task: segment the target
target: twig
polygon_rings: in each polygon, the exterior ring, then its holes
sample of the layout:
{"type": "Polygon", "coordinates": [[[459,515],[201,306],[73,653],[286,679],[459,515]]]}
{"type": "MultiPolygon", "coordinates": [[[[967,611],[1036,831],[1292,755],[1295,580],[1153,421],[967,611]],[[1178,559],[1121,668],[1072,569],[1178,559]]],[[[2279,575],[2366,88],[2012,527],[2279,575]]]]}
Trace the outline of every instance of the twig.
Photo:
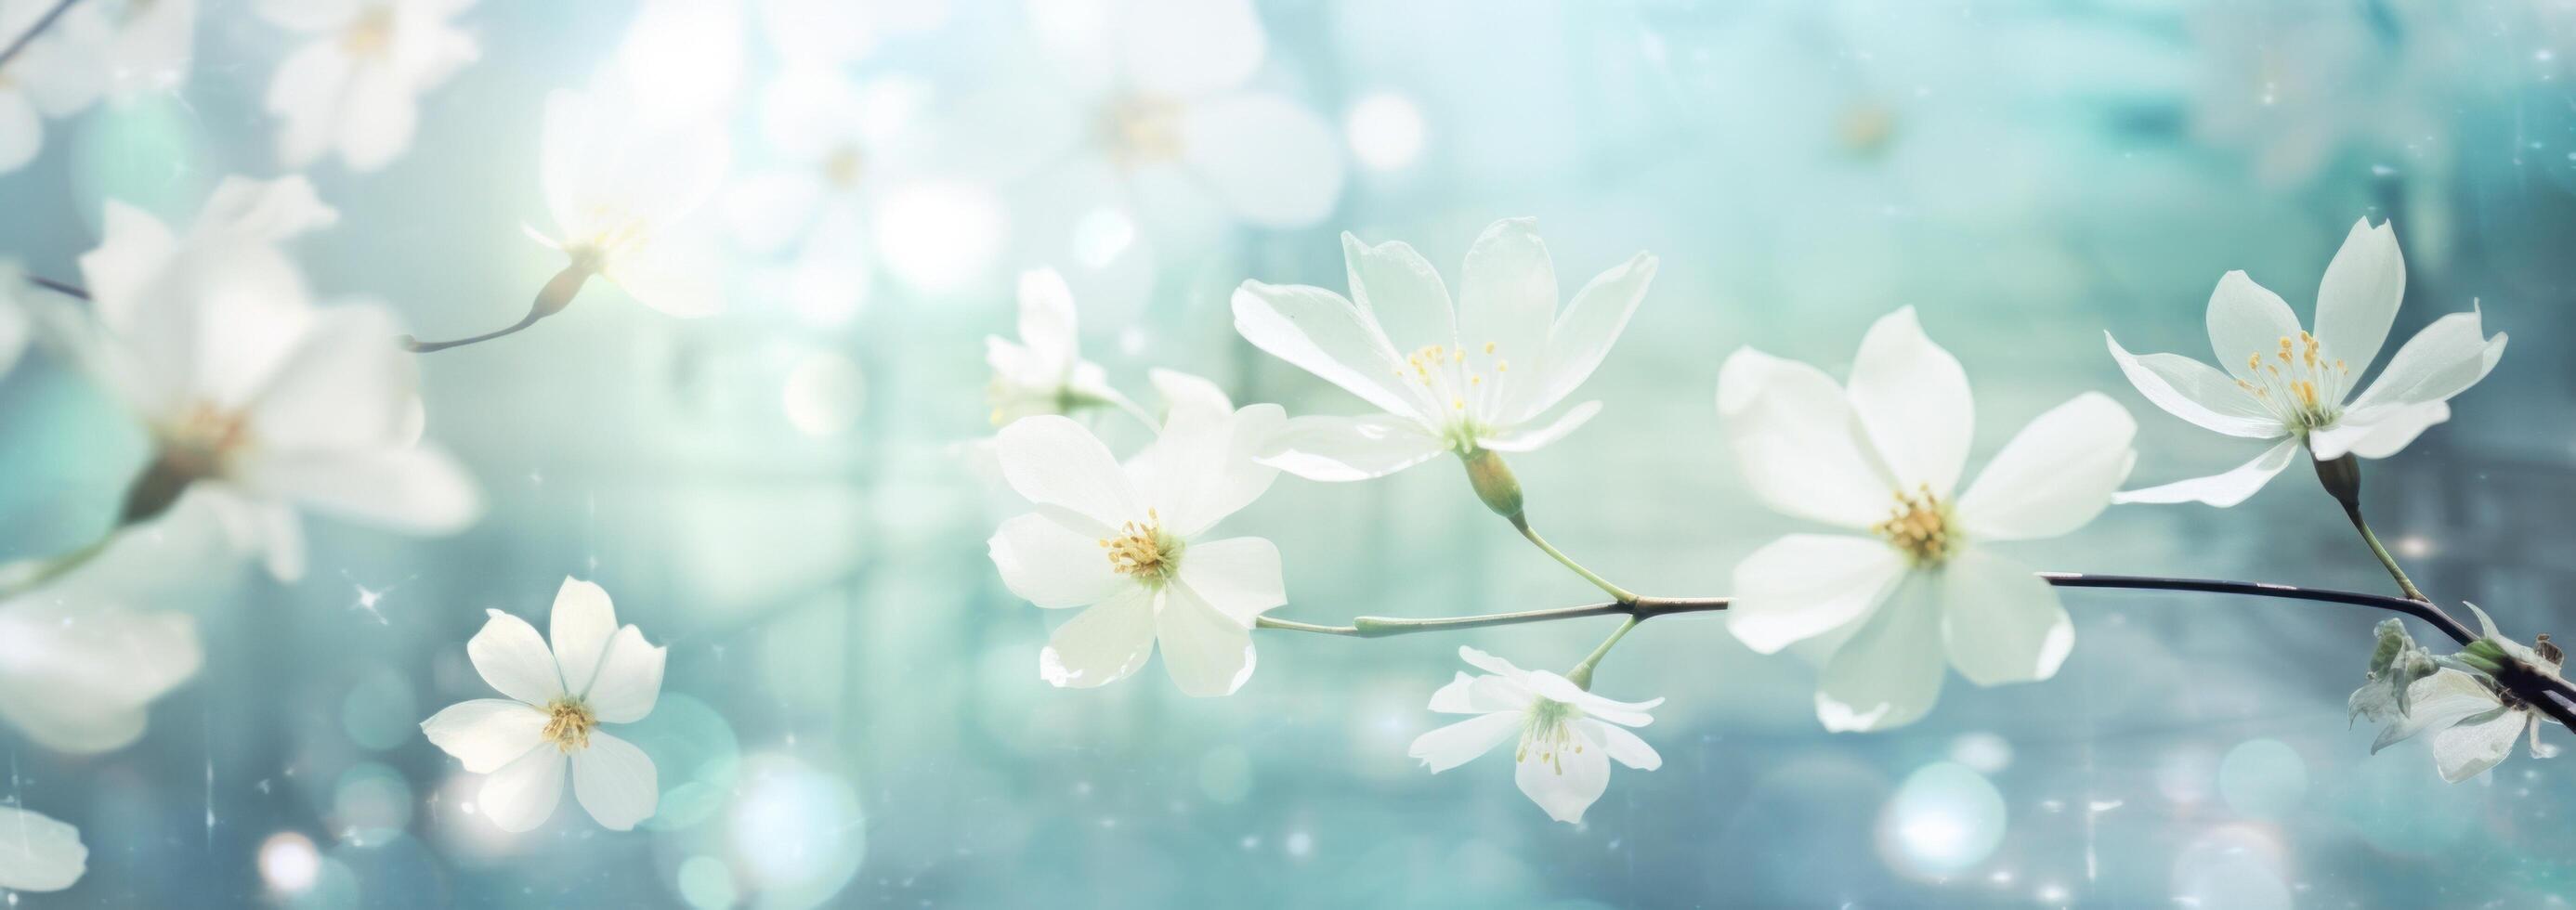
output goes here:
{"type": "Polygon", "coordinates": [[[15,57],[75,4],[78,0],[60,0],[52,8],[45,13],[26,31],[17,36],[4,48],[0,48],[0,65],[4,65],[15,57]]]}

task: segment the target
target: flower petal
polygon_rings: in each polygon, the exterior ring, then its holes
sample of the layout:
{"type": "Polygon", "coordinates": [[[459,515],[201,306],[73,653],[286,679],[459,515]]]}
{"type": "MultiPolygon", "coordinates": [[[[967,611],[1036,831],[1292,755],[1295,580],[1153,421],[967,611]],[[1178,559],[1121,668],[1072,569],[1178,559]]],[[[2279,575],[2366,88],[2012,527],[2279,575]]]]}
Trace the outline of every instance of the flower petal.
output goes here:
{"type": "Polygon", "coordinates": [[[2074,633],[2070,618],[2050,585],[2025,566],[1971,549],[1953,555],[1941,572],[1941,635],[1952,666],[1980,687],[2052,678],[2071,649],[2074,633]]]}
{"type": "Polygon", "coordinates": [[[2402,346],[2364,392],[2352,401],[2348,413],[2380,407],[2414,405],[2449,400],[2483,379],[2499,361],[2508,337],[2502,332],[2491,337],[2483,336],[2480,310],[2449,314],[2432,322],[2402,346]]]}
{"type": "Polygon", "coordinates": [[[2238,270],[2225,273],[2211,296],[2205,320],[2218,363],[2239,380],[2260,383],[2263,378],[2247,361],[2249,357],[2273,354],[2284,339],[2294,339],[2302,331],[2294,314],[2282,299],[2252,280],[2245,272],[2238,270]]]}
{"type": "Polygon", "coordinates": [[[1250,625],[1261,613],[1287,603],[1280,554],[1276,546],[1267,539],[1244,537],[1189,543],[1183,555],[1176,580],[1223,613],[1244,624],[1250,625]]]}
{"type": "Polygon", "coordinates": [[[78,830],[74,826],[31,811],[14,807],[0,807],[0,890],[42,892],[62,890],[77,882],[86,871],[87,848],[80,841],[78,830]]]}
{"type": "Polygon", "coordinates": [[[1575,729],[1609,756],[1634,769],[1645,771],[1657,770],[1661,763],[1660,755],[1638,735],[1622,727],[1589,719],[1579,719],[1572,722],[1575,729]]]}
{"type": "Polygon", "coordinates": [[[1265,92],[1245,92],[1210,98],[1188,105],[1179,118],[1180,164],[1239,220],[1257,227],[1284,229],[1311,226],[1334,212],[1346,174],[1338,136],[1332,125],[1306,106],[1281,95],[1265,92]]]}
{"type": "Polygon", "coordinates": [[[489,775],[478,790],[476,810],[504,831],[521,832],[532,830],[552,816],[560,801],[565,773],[566,756],[559,748],[534,748],[489,775]]]}
{"type": "Polygon", "coordinates": [[[1947,496],[1956,488],[1973,435],[1974,409],[1968,381],[1958,360],[1925,335],[1910,305],[1876,321],[1867,334],[1855,359],[1848,390],[1852,411],[1898,490],[1910,493],[1926,487],[1935,495],[1947,496]]]}
{"type": "Polygon", "coordinates": [[[619,629],[608,641],[595,678],[582,695],[598,721],[609,723],[633,723],[646,717],[657,702],[667,659],[667,647],[649,645],[638,626],[630,624],[619,629]]]}
{"type": "Polygon", "coordinates": [[[1776,512],[1851,529],[1864,529],[1886,516],[1892,491],[1859,446],[1848,400],[1839,385],[1813,366],[1777,358],[1748,347],[1733,352],[1721,367],[1716,399],[1722,428],[1739,471],[1753,494],[1776,512]]]}
{"type": "Polygon", "coordinates": [[[1258,460],[1286,420],[1278,404],[1254,404],[1232,413],[1214,414],[1187,410],[1171,415],[1158,439],[1125,468],[1135,486],[1166,530],[1190,539],[1254,501],[1272,485],[1279,470],[1258,460]]]}
{"type": "Polygon", "coordinates": [[[1057,373],[1067,369],[1078,357],[1078,317],[1072,293],[1061,275],[1051,268],[1022,273],[1018,289],[1018,330],[1020,341],[1048,372],[1057,373]]]}
{"type": "Polygon", "coordinates": [[[443,535],[463,530],[481,518],[484,505],[476,482],[455,459],[442,450],[429,447],[382,447],[352,450],[265,453],[241,469],[244,485],[329,515],[414,534],[443,535]]]}
{"type": "Polygon", "coordinates": [[[1187,411],[1218,417],[1232,414],[1236,409],[1222,387],[1204,377],[1169,369],[1155,368],[1148,371],[1148,380],[1164,403],[1167,415],[1187,411]]]}
{"type": "MultiPolygon", "coordinates": [[[[1495,221],[1472,243],[1462,268],[1459,298],[1459,338],[1461,350],[1481,350],[1491,344],[1489,354],[1505,362],[1519,358],[1534,365],[1543,361],[1558,302],[1558,287],[1549,255],[1537,233],[1535,218],[1514,218],[1495,221]]],[[[1496,375],[1490,415],[1528,414],[1543,377],[1527,369],[1496,375]]]]}
{"type": "Polygon", "coordinates": [[[1530,674],[1507,660],[1468,646],[1460,646],[1459,655],[1464,662],[1487,672],[1515,682],[1525,684],[1530,674]]]}
{"type": "Polygon", "coordinates": [[[2114,493],[2111,501],[2116,504],[2143,503],[2163,504],[2196,501],[2223,508],[2233,506],[2250,497],[2290,464],[2301,451],[2301,440],[2293,436],[2281,441],[2252,460],[2221,474],[2184,480],[2147,488],[2114,493]]]}
{"type": "Polygon", "coordinates": [[[2358,366],[2372,362],[2382,347],[2404,295],[2406,272],[2393,226],[2388,221],[2372,229],[2366,217],[2356,221],[2323,275],[2318,293],[2313,332],[2330,356],[2358,366]]]}
{"type": "Polygon", "coordinates": [[[1186,585],[1166,586],[1161,607],[1155,617],[1155,629],[1166,671],[1184,693],[1198,698],[1231,695],[1252,675],[1255,661],[1248,623],[1225,613],[1186,585]]]}
{"type": "Polygon", "coordinates": [[[588,747],[571,753],[571,772],[577,800],[600,825],[611,830],[625,831],[654,814],[658,801],[657,770],[650,757],[629,742],[603,732],[592,732],[588,747]]]}
{"type": "Polygon", "coordinates": [[[1262,462],[1312,481],[1352,481],[1381,477],[1423,462],[1450,450],[1450,444],[1424,429],[1416,419],[1388,414],[1355,417],[1311,416],[1288,419],[1270,440],[1262,462]]]}
{"type": "Polygon", "coordinates": [[[1234,294],[1231,302],[1237,333],[1257,347],[1340,387],[1388,413],[1426,419],[1440,412],[1429,408],[1421,393],[1404,381],[1403,361],[1372,316],[1351,302],[1325,289],[1308,286],[1280,286],[1247,280],[1234,294]]]}
{"type": "Polygon", "coordinates": [[[322,308],[314,313],[307,327],[249,406],[248,421],[262,449],[321,450],[370,448],[400,442],[418,391],[417,357],[383,341],[401,333],[399,320],[382,306],[361,304],[322,308]]]}
{"type": "Polygon", "coordinates": [[[2509,757],[2513,746],[2529,722],[2529,716],[2522,711],[2498,708],[2490,715],[2473,716],[2455,725],[2435,731],[2432,735],[2432,747],[2437,766],[2446,781],[2456,783],[2475,777],[2509,757]]]}
{"type": "Polygon", "coordinates": [[[2348,453],[2374,459],[2390,457],[2400,451],[2430,426],[2446,421],[2452,412],[2445,401],[2433,401],[2417,405],[2380,407],[2348,413],[2333,427],[2312,432],[2307,439],[2314,457],[2321,460],[2332,460],[2348,453]]]}
{"type": "Polygon", "coordinates": [[[1036,504],[1056,506],[1110,529],[1145,517],[1145,509],[1126,473],[1106,448],[1088,429],[1068,418],[1051,414],[1023,418],[1003,428],[997,436],[997,452],[1006,480],[1021,495],[1036,504]]]}
{"type": "Polygon", "coordinates": [[[1628,727],[1642,727],[1652,723],[1651,710],[1661,705],[1666,700],[1660,697],[1641,702],[1623,702],[1610,699],[1576,687],[1570,698],[1563,699],[1576,706],[1590,716],[1610,723],[1628,727]]]}
{"type": "Polygon", "coordinates": [[[1543,751],[1534,743],[1519,759],[1515,777],[1521,791],[1555,820],[1578,824],[1587,810],[1605,792],[1610,772],[1610,759],[1604,749],[1586,748],[1579,751],[1551,749],[1543,751]]]}
{"type": "Polygon", "coordinates": [[[0,605],[0,715],[46,748],[82,756],[119,749],[142,737],[148,722],[147,706],[196,674],[204,657],[194,617],[178,612],[143,613],[117,606],[118,595],[74,594],[72,587],[106,577],[88,574],[106,568],[94,562],[90,570],[57,580],[47,587],[0,605]]]}
{"type": "Polygon", "coordinates": [[[1516,712],[1495,712],[1481,715],[1434,729],[1419,736],[1409,745],[1408,756],[1420,761],[1431,773],[1440,773],[1487,753],[1519,732],[1524,718],[1516,712]]]}
{"type": "Polygon", "coordinates": [[[2219,433],[2246,438],[2278,438],[2287,432],[2281,421],[2264,410],[2261,403],[2226,374],[2206,364],[2175,354],[2132,355],[2105,331],[2106,342],[2116,363],[2138,391],[2161,409],[2188,422],[2219,433]]]}
{"type": "Polygon", "coordinates": [[[1527,452],[1546,446],[1566,436],[1598,414],[1603,407],[1600,401],[1587,401],[1568,410],[1551,422],[1540,427],[1516,426],[1500,434],[1480,438],[1477,443],[1482,447],[1505,452],[1527,452]]]}
{"type": "Polygon", "coordinates": [[[1094,687],[1124,678],[1141,668],[1153,651],[1155,640],[1154,592],[1137,585],[1076,615],[1073,619],[1056,628],[1040,658],[1040,677],[1058,687],[1094,687]]]}
{"type": "Polygon", "coordinates": [[[1455,308],[1442,279],[1431,263],[1405,242],[1395,241],[1369,246],[1347,231],[1341,235],[1345,254],[1347,278],[1353,301],[1375,319],[1398,350],[1408,350],[1432,343],[1455,349],[1459,347],[1455,308]]]}
{"type": "Polygon", "coordinates": [[[1956,515],[1964,531],[1981,540],[2025,540],[2061,536],[2082,527],[2105,509],[2135,463],[2136,453],[2131,447],[2136,425],[2126,410],[2105,395],[2089,391],[2033,419],[2000,450],[1957,502],[1956,515]]]}
{"type": "Polygon", "coordinates": [[[2388,746],[2426,731],[2445,730],[2468,719],[2502,709],[2502,702],[2479,678],[2457,670],[2443,669],[2410,684],[2406,699],[2410,704],[2409,710],[2396,721],[2383,728],[2370,749],[2374,754],[2388,746]]]}
{"type": "Polygon", "coordinates": [[[1086,537],[1039,513],[1029,513],[1006,520],[988,542],[988,552],[1011,593],[1046,609],[1086,606],[1106,600],[1133,582],[1113,569],[1096,538],[1086,537]]]}
{"type": "Polygon", "coordinates": [[[1659,259],[1642,251],[1623,263],[1599,274],[1578,291],[1551,327],[1544,361],[1540,362],[1539,384],[1523,402],[1522,413],[1513,416],[1515,420],[1528,420],[1565,399],[1596,370],[1629,322],[1657,272],[1659,259]]]}
{"type": "Polygon", "coordinates": [[[1887,598],[1908,569],[1902,554],[1883,541],[1834,535],[1791,534],[1766,545],[1740,562],[1733,572],[1734,598],[1726,612],[1728,630],[1749,648],[1763,654],[1775,653],[1792,643],[1833,631],[1860,619],[1887,598]]]}
{"type": "Polygon", "coordinates": [[[1821,672],[1815,700],[1819,720],[1829,731],[1877,731],[1904,725],[1923,717],[1937,700],[1944,676],[1943,650],[1939,642],[1942,612],[1937,583],[1929,577],[1912,573],[1826,662],[1821,672]]]}
{"type": "Polygon", "coordinates": [[[524,703],[505,699],[475,699],[449,706],[420,724],[427,739],[460,761],[466,772],[482,774],[493,773],[543,743],[542,733],[550,718],[547,713],[524,703]]]}
{"type": "Polygon", "coordinates": [[[550,608],[549,641],[567,690],[576,694],[587,692],[598,671],[600,660],[618,626],[611,597],[600,585],[567,576],[561,584],[550,608]]]}
{"type": "Polygon", "coordinates": [[[487,684],[508,697],[533,705],[542,705],[565,693],[556,660],[535,628],[524,620],[498,610],[487,610],[488,622],[467,644],[469,658],[487,684]]]}
{"type": "Polygon", "coordinates": [[[1463,672],[1455,674],[1451,682],[1435,692],[1428,705],[1430,711],[1445,713],[1472,713],[1519,712],[1528,707],[1534,696],[1524,685],[1504,677],[1495,675],[1469,676],[1463,672]]]}

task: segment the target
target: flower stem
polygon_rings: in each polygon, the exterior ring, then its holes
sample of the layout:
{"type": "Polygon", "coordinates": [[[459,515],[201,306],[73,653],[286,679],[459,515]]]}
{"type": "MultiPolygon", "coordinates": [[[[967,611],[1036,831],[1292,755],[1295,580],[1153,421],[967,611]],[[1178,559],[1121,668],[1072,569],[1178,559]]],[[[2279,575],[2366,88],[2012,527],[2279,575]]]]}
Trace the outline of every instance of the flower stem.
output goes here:
{"type": "Polygon", "coordinates": [[[2347,515],[2373,554],[2395,581],[2407,599],[2429,603],[2430,599],[2420,591],[2399,565],[2392,555],[2378,539],[2365,520],[2359,506],[2347,504],[2345,508],[2347,515]]]}
{"type": "Polygon", "coordinates": [[[14,564],[0,569],[0,599],[15,597],[37,588],[87,563],[105,550],[114,536],[112,531],[79,549],[52,557],[14,564]]]}
{"type": "Polygon", "coordinates": [[[2348,517],[2375,556],[2409,599],[2430,603],[2429,599],[2414,584],[2379,540],[2364,519],[2361,501],[2362,471],[2358,458],[2348,453],[2332,459],[2316,459],[2313,464],[2322,487],[2341,504],[2348,517]]]}
{"type": "Polygon", "coordinates": [[[408,352],[427,353],[480,343],[517,333],[568,307],[597,267],[585,257],[576,257],[575,261],[556,274],[541,288],[527,314],[517,323],[501,329],[465,338],[425,343],[410,335],[399,336],[396,343],[408,352]]]}
{"type": "Polygon", "coordinates": [[[92,300],[91,296],[84,288],[65,282],[33,275],[23,275],[26,282],[37,287],[49,290],[84,301],[92,300]]]}
{"type": "Polygon", "coordinates": [[[1589,690],[1595,668],[1614,646],[1639,624],[1640,618],[1632,613],[1598,646],[1579,664],[1566,674],[1566,678],[1581,688],[1589,690]]]}
{"type": "Polygon", "coordinates": [[[56,4],[35,21],[31,27],[11,40],[5,48],[0,48],[0,64],[4,64],[15,57],[75,4],[78,0],[59,0],[56,4]]]}
{"type": "Polygon", "coordinates": [[[1611,582],[1583,566],[1549,543],[1534,530],[1524,514],[1515,514],[1508,517],[1512,524],[1529,541],[1565,567],[1601,589],[1622,604],[1636,604],[1641,599],[1638,595],[1611,582]]]}

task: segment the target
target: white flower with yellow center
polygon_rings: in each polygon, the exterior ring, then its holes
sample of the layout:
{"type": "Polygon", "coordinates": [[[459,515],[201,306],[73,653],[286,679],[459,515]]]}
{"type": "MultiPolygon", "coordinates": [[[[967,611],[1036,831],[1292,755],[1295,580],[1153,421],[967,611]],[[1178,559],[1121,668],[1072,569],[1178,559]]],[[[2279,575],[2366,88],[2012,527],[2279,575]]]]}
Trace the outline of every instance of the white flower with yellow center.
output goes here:
{"type": "Polygon", "coordinates": [[[76,827],[22,808],[0,806],[0,891],[53,892],[70,887],[85,873],[88,851],[81,841],[76,827]]]}
{"type": "Polygon", "coordinates": [[[2364,372],[2382,349],[2405,290],[2405,268],[2392,227],[2358,220],[2327,268],[2318,291],[2313,333],[2303,330],[2286,302],[2236,270],[2222,277],[2208,305],[2208,331],[2223,371],[2175,354],[2132,355],[2106,333],[2110,353],[2139,392],[2163,410],[2194,424],[2230,436],[2277,441],[2255,459],[2225,473],[2120,493],[2114,501],[2126,503],[2200,502],[2223,507],[2244,501],[2290,464],[2302,444],[2321,462],[2352,455],[2373,459],[2391,456],[2450,413],[2446,402],[2482,379],[2498,363],[2507,335],[2484,336],[2477,309],[2436,319],[2401,347],[2366,390],[2353,397],[2364,372]]]}
{"type": "Polygon", "coordinates": [[[1157,440],[1122,466],[1090,431],[1066,417],[1043,415],[1018,420],[1001,430],[996,445],[1004,478],[1039,510],[1006,521],[989,541],[990,555],[1011,592],[1043,608],[1088,607],[1057,628],[1041,657],[1040,676],[1059,687],[1095,687],[1138,671],[1160,643],[1165,669],[1182,691],[1192,696],[1223,696],[1237,691],[1255,669],[1250,631],[1259,614],[1286,603],[1279,553],[1268,540],[1250,537],[1205,540],[1212,525],[1259,498],[1278,473],[1253,458],[1284,418],[1276,405],[1261,404],[1229,412],[1176,406],[1157,440]]]}
{"type": "Polygon", "coordinates": [[[1820,635],[1835,644],[1821,671],[1816,703],[1819,719],[1832,731],[1880,730],[1912,722],[1930,709],[1943,685],[1945,662],[1981,686],[2052,677],[2072,646],[2073,628],[2053,589],[2026,567],[1986,551],[1984,544],[2061,536],[2100,514],[2134,463],[2134,423],[2124,409],[2104,395],[2088,392],[2037,417],[2007,442],[1965,492],[1955,495],[1975,429],[1970,384],[1957,360],[1925,336],[1911,307],[1879,319],[1862,342],[1846,389],[1812,366],[1741,348],[1722,367],[1716,398],[1730,449],[1757,498],[1784,514],[1865,532],[1870,536],[1792,534],[1763,547],[1736,566],[1728,627],[1748,647],[1765,654],[1820,635]]]}
{"type": "Polygon", "coordinates": [[[1059,274],[1050,269],[1022,274],[1019,285],[1018,341],[987,336],[987,361],[993,372],[987,391],[991,422],[1003,427],[1023,417],[1046,414],[1068,414],[1086,405],[1108,405],[1135,412],[1142,412],[1109,384],[1102,366],[1080,358],[1077,315],[1071,292],[1059,274]]]}
{"type": "Polygon", "coordinates": [[[385,166],[410,145],[418,125],[418,96],[441,84],[478,55],[474,40],[449,22],[475,0],[260,0],[256,9],[266,19],[289,30],[311,36],[311,40],[283,60],[272,77],[266,99],[267,111],[280,118],[279,157],[284,167],[302,168],[335,151],[352,171],[372,171],[385,166]]]}
{"type": "Polygon", "coordinates": [[[724,306],[717,261],[693,217],[718,189],[728,164],[729,146],[718,124],[693,122],[673,126],[653,125],[636,106],[643,102],[602,89],[592,92],[557,91],[548,97],[540,151],[544,194],[558,232],[550,237],[529,228],[530,237],[567,255],[572,276],[599,275],[648,307],[679,318],[710,315],[724,306]]]}
{"type": "Polygon", "coordinates": [[[1236,328],[1247,341],[1383,409],[1385,414],[1356,417],[1307,416],[1290,421],[1266,460],[1284,470],[1314,480],[1341,481],[1380,477],[1451,451],[1465,457],[1483,449],[1510,452],[1533,450],[1562,437],[1600,411],[1599,401],[1587,402],[1547,418],[1598,366],[1633,314],[1656,270],[1656,257],[1643,252],[1587,282],[1560,315],[1554,269],[1532,219],[1507,219],[1490,225],[1471,247],[1462,270],[1459,303],[1455,308],[1436,270],[1408,245],[1397,241],[1371,247],[1346,232],[1343,237],[1352,300],[1319,287],[1244,283],[1232,297],[1236,328]]]}
{"type": "Polygon", "coordinates": [[[1661,698],[1639,703],[1618,702],[1590,693],[1564,677],[1548,671],[1524,671],[1505,660],[1463,645],[1458,652],[1464,661],[1488,673],[1474,678],[1460,672],[1431,698],[1429,709],[1440,713],[1480,715],[1424,733],[1411,744],[1408,754],[1434,773],[1449,770],[1513,740],[1517,783],[1521,791],[1556,820],[1575,824],[1606,789],[1612,759],[1637,770],[1650,771],[1660,767],[1660,755],[1626,727],[1643,727],[1653,720],[1648,712],[1663,702],[1661,698]]]}
{"type": "Polygon", "coordinates": [[[505,831],[528,831],[547,820],[558,806],[568,761],[576,799],[603,827],[626,831],[654,813],[658,800],[657,771],[650,757],[632,744],[602,730],[601,725],[640,722],[654,707],[663,678],[668,648],[649,645],[637,625],[618,626],[610,596],[597,584],[567,578],[557,594],[551,612],[551,649],[528,622],[494,609],[485,627],[468,642],[468,654],[481,677],[507,699],[479,699],[454,704],[421,724],[425,735],[472,773],[489,775],[478,792],[476,809],[505,831]]]}

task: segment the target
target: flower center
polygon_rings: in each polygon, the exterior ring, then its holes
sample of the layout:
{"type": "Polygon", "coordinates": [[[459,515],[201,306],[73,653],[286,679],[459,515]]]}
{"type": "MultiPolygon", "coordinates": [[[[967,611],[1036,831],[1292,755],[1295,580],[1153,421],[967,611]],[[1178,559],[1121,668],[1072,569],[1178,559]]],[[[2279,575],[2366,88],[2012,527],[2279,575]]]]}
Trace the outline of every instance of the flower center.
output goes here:
{"type": "Polygon", "coordinates": [[[559,751],[567,753],[588,748],[590,733],[598,724],[594,714],[580,698],[565,696],[555,700],[547,708],[549,719],[541,734],[543,740],[555,744],[559,751]]]}
{"type": "Polygon", "coordinates": [[[1954,550],[1957,540],[1951,529],[1952,507],[1930,491],[1927,484],[1920,487],[1916,493],[1897,492],[1888,518],[1871,527],[1916,565],[1927,567],[1941,565],[1954,550]]]}
{"type": "Polygon", "coordinates": [[[1120,526],[1118,537],[1099,539],[1098,544],[1105,549],[1108,560],[1114,570],[1149,584],[1158,584],[1169,579],[1176,571],[1184,543],[1160,529],[1158,512],[1149,508],[1147,521],[1142,523],[1131,521],[1120,526]]]}
{"type": "Polygon", "coordinates": [[[1460,442],[1472,443],[1475,435],[1474,415],[1490,414],[1490,406],[1508,373],[1508,360],[1502,357],[1496,343],[1487,341],[1474,356],[1464,348],[1452,349],[1440,344],[1424,345],[1407,355],[1403,366],[1396,369],[1396,376],[1421,385],[1436,400],[1447,402],[1450,410],[1462,417],[1461,430],[1464,437],[1460,442]]]}
{"type": "Polygon", "coordinates": [[[1562,759],[1567,752],[1580,753],[1584,747],[1568,722],[1581,716],[1580,710],[1568,703],[1542,698],[1535,701],[1528,711],[1515,757],[1515,762],[1526,762],[1535,749],[1541,762],[1547,764],[1559,775],[1563,774],[1562,759]]]}
{"type": "Polygon", "coordinates": [[[1181,154],[1184,145],[1180,127],[1182,109],[1178,103],[1162,98],[1141,95],[1121,98],[1110,103],[1102,116],[1101,131],[1112,158],[1122,165],[1133,166],[1175,159],[1181,154]]]}
{"type": "Polygon", "coordinates": [[[855,187],[864,173],[865,158],[856,146],[844,145],[832,151],[822,162],[822,170],[828,183],[837,188],[846,190],[855,187]]]}
{"type": "Polygon", "coordinates": [[[233,457],[249,447],[251,439],[245,414],[224,410],[210,404],[201,403],[190,408],[182,418],[166,429],[162,436],[161,459],[170,470],[184,477],[195,478],[215,477],[223,474],[233,457]]]}
{"type": "Polygon", "coordinates": [[[345,52],[352,57],[369,57],[383,55],[390,47],[394,22],[394,12],[388,6],[372,6],[361,14],[342,35],[342,44],[345,52]]]}
{"type": "Polygon", "coordinates": [[[2333,425],[2340,416],[2341,402],[2351,376],[2345,361],[2330,357],[2319,340],[2304,330],[2295,338],[2284,336],[2268,358],[2263,351],[2248,354],[2247,365],[2255,380],[2239,380],[2237,385],[2256,396],[2273,416],[2298,434],[2333,425]]]}

